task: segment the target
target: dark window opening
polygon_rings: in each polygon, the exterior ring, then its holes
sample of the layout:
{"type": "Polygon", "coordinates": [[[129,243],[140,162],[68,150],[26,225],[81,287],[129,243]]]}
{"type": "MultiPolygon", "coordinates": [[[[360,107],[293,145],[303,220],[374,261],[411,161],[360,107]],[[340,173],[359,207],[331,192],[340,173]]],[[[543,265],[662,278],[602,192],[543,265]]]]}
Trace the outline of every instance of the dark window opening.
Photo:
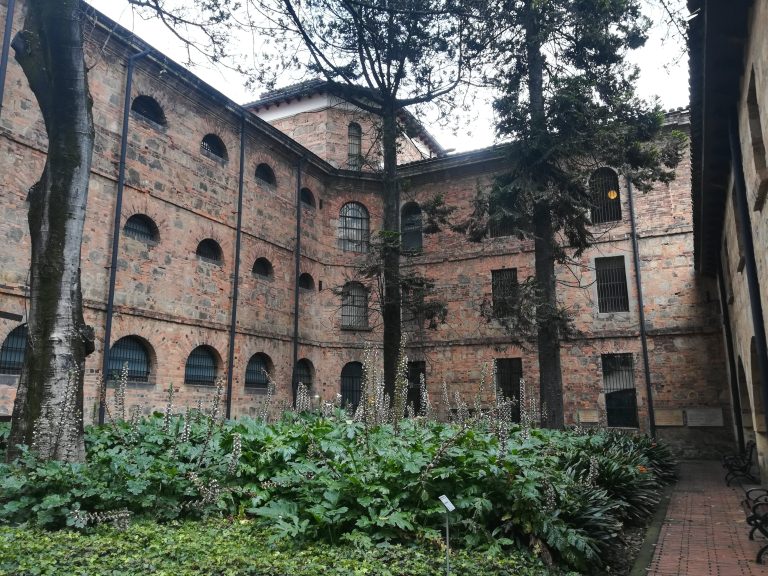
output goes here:
{"type": "Polygon", "coordinates": [[[245,379],[245,387],[251,389],[267,390],[269,385],[269,375],[272,369],[272,362],[269,356],[263,353],[257,353],[252,356],[247,365],[245,379]]]}
{"type": "Polygon", "coordinates": [[[273,170],[268,164],[264,163],[260,163],[257,167],[255,173],[255,177],[259,180],[270,185],[275,186],[276,184],[276,178],[273,170]]]}
{"type": "Polygon", "coordinates": [[[13,329],[8,335],[0,348],[0,374],[16,375],[20,375],[22,371],[25,355],[28,336],[28,329],[26,323],[13,329]]]}
{"type": "Polygon", "coordinates": [[[512,316],[515,312],[517,304],[518,294],[517,268],[509,268],[511,269],[492,270],[492,287],[493,313],[496,318],[503,318],[512,316]]]}
{"type": "Polygon", "coordinates": [[[423,376],[426,386],[426,363],[423,361],[409,361],[407,366],[408,386],[406,401],[406,405],[412,407],[415,415],[419,415],[422,409],[421,381],[423,376]]]}
{"type": "Polygon", "coordinates": [[[633,357],[631,353],[623,353],[621,354],[605,354],[601,356],[605,397],[607,423],[608,427],[625,427],[638,428],[638,423],[636,393],[634,379],[633,357]]]}
{"type": "Polygon", "coordinates": [[[220,246],[215,240],[209,239],[205,239],[199,243],[196,251],[196,255],[203,260],[220,265],[222,262],[222,251],[220,246]]]}
{"type": "Polygon", "coordinates": [[[203,344],[194,349],[187,360],[185,368],[185,376],[184,380],[185,384],[210,386],[215,384],[217,367],[216,354],[212,348],[203,344]]]}
{"type": "Polygon", "coordinates": [[[589,182],[592,203],[591,210],[591,220],[592,224],[598,224],[608,222],[619,221],[622,219],[621,210],[621,203],[619,189],[619,179],[617,173],[613,170],[604,166],[595,171],[591,176],[589,182]]]}
{"type": "Polygon", "coordinates": [[[412,252],[421,252],[423,245],[422,224],[422,211],[417,203],[412,202],[405,205],[402,210],[401,217],[402,239],[402,250],[412,252]]]}
{"type": "Polygon", "coordinates": [[[342,328],[361,329],[368,327],[368,297],[366,289],[360,284],[356,282],[348,282],[344,287],[342,295],[342,328]]]}
{"type": "Polygon", "coordinates": [[[299,288],[307,290],[315,290],[315,285],[313,277],[308,273],[302,273],[299,278],[299,288]]]}
{"type": "Polygon", "coordinates": [[[520,422],[520,400],[521,380],[523,376],[521,358],[499,358],[495,360],[497,394],[501,395],[504,400],[513,402],[511,408],[513,422],[520,422]]]}
{"type": "Polygon", "coordinates": [[[150,243],[157,242],[159,234],[158,229],[153,220],[144,214],[134,214],[128,218],[124,227],[124,231],[125,235],[132,238],[143,242],[150,243]]]}
{"type": "Polygon", "coordinates": [[[226,146],[219,136],[212,134],[207,134],[203,139],[201,143],[201,151],[213,156],[221,160],[227,160],[228,158],[226,146]]]}
{"type": "Polygon", "coordinates": [[[269,260],[260,256],[254,263],[252,270],[253,274],[260,276],[264,278],[272,278],[274,274],[273,267],[269,260]]]}
{"type": "Polygon", "coordinates": [[[167,123],[163,110],[159,103],[152,97],[144,95],[139,95],[132,101],[131,110],[133,112],[141,118],[152,122],[161,126],[165,126],[167,123]]]}
{"type": "Polygon", "coordinates": [[[623,256],[616,257],[596,258],[595,263],[597,283],[599,313],[629,312],[629,303],[625,265],[623,256]]]}
{"type": "Polygon", "coordinates": [[[300,198],[301,204],[305,207],[314,209],[316,205],[314,196],[312,192],[307,188],[301,188],[300,193],[300,198]]]}
{"type": "Polygon", "coordinates": [[[307,359],[302,359],[297,362],[294,373],[294,379],[292,385],[293,403],[295,406],[298,387],[299,383],[303,384],[307,389],[311,390],[313,386],[314,368],[311,362],[307,359]]]}
{"type": "Polygon", "coordinates": [[[357,123],[354,122],[349,124],[348,129],[348,166],[350,170],[361,170],[362,166],[362,131],[361,126],[357,123]]]}
{"type": "Polygon", "coordinates": [[[139,338],[128,336],[120,339],[110,348],[107,379],[110,381],[116,381],[120,378],[123,368],[127,363],[127,380],[131,382],[138,382],[145,383],[149,381],[150,367],[150,356],[146,346],[139,338]]]}
{"type": "Polygon", "coordinates": [[[359,362],[350,362],[343,367],[341,374],[341,384],[340,388],[341,396],[341,406],[356,409],[361,399],[362,393],[363,371],[363,365],[359,362]]]}
{"type": "Polygon", "coordinates": [[[511,195],[507,195],[502,198],[496,198],[492,197],[489,201],[489,211],[488,232],[490,238],[504,237],[514,235],[519,232],[516,225],[516,221],[511,214],[511,208],[505,205],[513,200],[511,195]]]}
{"type": "Polygon", "coordinates": [[[369,233],[369,215],[367,209],[359,203],[352,202],[344,205],[340,210],[339,231],[339,247],[344,251],[364,253],[368,251],[369,233]]]}

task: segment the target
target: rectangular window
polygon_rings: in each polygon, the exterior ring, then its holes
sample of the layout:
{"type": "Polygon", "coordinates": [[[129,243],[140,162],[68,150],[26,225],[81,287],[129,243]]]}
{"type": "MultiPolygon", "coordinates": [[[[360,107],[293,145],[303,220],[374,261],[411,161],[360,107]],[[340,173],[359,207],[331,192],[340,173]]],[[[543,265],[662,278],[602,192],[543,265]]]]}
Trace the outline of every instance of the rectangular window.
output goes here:
{"type": "Polygon", "coordinates": [[[631,353],[624,353],[620,354],[605,354],[601,356],[607,420],[608,427],[625,427],[638,428],[638,423],[636,393],[634,379],[633,357],[631,353]]]}
{"type": "Polygon", "coordinates": [[[492,270],[492,289],[493,309],[494,317],[501,318],[512,316],[516,308],[518,293],[517,268],[509,268],[511,269],[492,270]]]}
{"type": "Polygon", "coordinates": [[[422,408],[421,383],[422,375],[425,379],[426,371],[426,363],[423,361],[409,361],[407,366],[408,378],[407,405],[412,406],[416,415],[419,414],[422,408]]]}
{"type": "Polygon", "coordinates": [[[629,312],[629,304],[625,266],[625,261],[623,256],[596,258],[595,263],[599,313],[629,312]]]}
{"type": "Polygon", "coordinates": [[[499,358],[495,359],[496,379],[496,387],[499,392],[505,399],[514,400],[512,408],[512,418],[514,422],[520,422],[520,388],[522,376],[522,358],[499,358]]]}

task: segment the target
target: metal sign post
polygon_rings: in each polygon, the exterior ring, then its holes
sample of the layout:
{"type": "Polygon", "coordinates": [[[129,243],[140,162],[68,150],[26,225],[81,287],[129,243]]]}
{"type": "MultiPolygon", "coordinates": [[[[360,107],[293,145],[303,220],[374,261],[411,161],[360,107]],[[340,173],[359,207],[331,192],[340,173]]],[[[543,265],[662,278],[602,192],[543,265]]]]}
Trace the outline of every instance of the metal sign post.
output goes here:
{"type": "Polygon", "coordinates": [[[445,526],[446,534],[446,576],[449,576],[450,572],[450,550],[449,527],[449,522],[450,512],[454,511],[455,507],[446,495],[441,495],[439,499],[446,510],[445,520],[446,524],[445,526]]]}

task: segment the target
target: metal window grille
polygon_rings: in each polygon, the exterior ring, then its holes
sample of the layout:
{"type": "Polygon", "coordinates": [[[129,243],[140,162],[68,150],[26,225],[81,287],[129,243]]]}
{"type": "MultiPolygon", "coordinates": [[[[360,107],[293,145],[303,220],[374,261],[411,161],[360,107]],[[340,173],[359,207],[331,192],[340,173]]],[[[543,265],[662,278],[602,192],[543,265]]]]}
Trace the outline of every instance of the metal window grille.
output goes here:
{"type": "Polygon", "coordinates": [[[221,249],[218,243],[211,239],[205,239],[199,243],[196,252],[197,256],[203,259],[217,264],[221,264],[221,249]]]}
{"type": "Polygon", "coordinates": [[[216,378],[216,358],[212,349],[207,346],[199,346],[193,350],[187,360],[185,368],[185,384],[198,385],[214,385],[216,378]]]}
{"type": "Polygon", "coordinates": [[[595,263],[597,283],[599,313],[624,312],[629,311],[629,303],[626,274],[623,255],[618,257],[596,258],[595,263]]]}
{"type": "Polygon", "coordinates": [[[262,353],[257,353],[252,356],[246,368],[245,383],[245,388],[267,389],[269,384],[268,374],[270,370],[271,361],[267,355],[262,353]]]}
{"type": "Polygon", "coordinates": [[[144,242],[155,242],[157,239],[157,228],[152,219],[145,215],[141,214],[134,214],[127,219],[124,229],[125,235],[144,242]]]}
{"type": "Polygon", "coordinates": [[[273,268],[271,264],[267,259],[262,257],[257,259],[254,263],[252,270],[253,273],[260,276],[269,278],[273,276],[273,268]]]}
{"type": "Polygon", "coordinates": [[[369,216],[365,207],[357,203],[347,203],[342,207],[340,212],[339,233],[339,246],[343,251],[360,252],[368,252],[369,230],[369,216]]]}
{"type": "Polygon", "coordinates": [[[165,126],[167,122],[161,106],[154,98],[144,95],[138,95],[133,101],[131,107],[132,111],[144,119],[155,123],[162,126],[165,126]]]}
{"type": "Polygon", "coordinates": [[[520,387],[523,374],[522,369],[522,358],[500,358],[495,360],[496,376],[496,386],[505,399],[513,401],[512,410],[512,420],[515,422],[520,422],[520,387]]]}
{"type": "Polygon", "coordinates": [[[201,143],[201,150],[222,160],[227,160],[227,152],[226,147],[221,138],[214,134],[207,134],[203,139],[201,143]]]}
{"type": "Polygon", "coordinates": [[[349,124],[348,131],[348,165],[350,170],[360,170],[362,166],[362,130],[359,124],[353,122],[349,124]]]}
{"type": "Polygon", "coordinates": [[[257,166],[255,173],[256,178],[271,185],[276,185],[276,178],[274,172],[270,166],[264,163],[262,163],[257,166]]]}
{"type": "Polygon", "coordinates": [[[621,354],[605,354],[601,356],[602,362],[603,380],[604,384],[607,425],[611,427],[638,427],[638,422],[636,392],[634,381],[634,374],[633,357],[631,353],[623,353],[621,354]]]}
{"type": "Polygon", "coordinates": [[[622,220],[619,188],[619,179],[617,173],[613,170],[609,168],[600,168],[591,175],[589,182],[592,202],[591,213],[591,223],[596,224],[622,220]]]}
{"type": "Polygon", "coordinates": [[[310,208],[315,208],[316,205],[314,196],[311,191],[307,188],[302,188],[300,191],[300,200],[303,205],[310,208]]]}
{"type": "Polygon", "coordinates": [[[407,364],[408,386],[406,404],[413,407],[415,414],[419,414],[422,408],[421,383],[421,377],[426,375],[426,363],[423,361],[412,361],[407,364]]]}
{"type": "Polygon", "coordinates": [[[18,375],[21,374],[25,355],[28,336],[28,329],[26,324],[14,328],[7,337],[0,348],[0,374],[18,375]]]}
{"type": "Polygon", "coordinates": [[[368,328],[368,310],[367,293],[365,289],[361,284],[354,282],[349,282],[344,287],[342,297],[342,328],[368,328]]]}
{"type": "Polygon", "coordinates": [[[343,367],[341,374],[341,383],[340,387],[341,395],[341,403],[343,407],[350,407],[354,409],[358,406],[362,393],[362,383],[363,367],[360,362],[350,362],[343,367]]]}
{"type": "Polygon", "coordinates": [[[403,251],[418,252],[422,250],[423,243],[422,234],[422,212],[418,204],[414,203],[408,203],[403,208],[401,217],[402,237],[402,247],[403,251]]]}
{"type": "Polygon", "coordinates": [[[311,275],[307,273],[302,273],[299,278],[299,288],[309,290],[314,290],[315,285],[313,279],[311,275]]]}
{"type": "Polygon", "coordinates": [[[110,350],[108,368],[108,380],[115,381],[119,379],[124,365],[127,363],[128,367],[128,380],[134,382],[148,382],[150,371],[150,363],[148,351],[143,343],[137,338],[128,336],[120,339],[114,344],[110,350]]]}
{"type": "Polygon", "coordinates": [[[492,290],[493,308],[494,316],[498,318],[508,317],[513,314],[517,303],[518,293],[517,269],[511,267],[510,269],[492,270],[492,290]]]}
{"type": "Polygon", "coordinates": [[[514,220],[498,202],[492,200],[489,204],[489,218],[488,229],[489,237],[493,238],[510,236],[516,234],[515,224],[514,220]]]}
{"type": "Polygon", "coordinates": [[[313,384],[312,370],[312,366],[310,362],[306,359],[302,359],[297,362],[295,373],[296,373],[296,384],[301,383],[305,385],[306,387],[311,388],[313,384]]]}

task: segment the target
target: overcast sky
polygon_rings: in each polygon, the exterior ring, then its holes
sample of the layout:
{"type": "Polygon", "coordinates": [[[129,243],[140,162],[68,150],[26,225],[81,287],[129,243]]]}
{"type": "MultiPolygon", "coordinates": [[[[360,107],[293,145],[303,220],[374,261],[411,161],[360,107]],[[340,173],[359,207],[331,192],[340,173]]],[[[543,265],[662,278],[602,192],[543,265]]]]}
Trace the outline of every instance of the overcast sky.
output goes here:
{"type": "MultiPolygon", "coordinates": [[[[665,25],[661,24],[663,14],[659,8],[647,13],[656,23],[652,29],[649,40],[645,46],[631,54],[631,61],[640,67],[638,92],[641,97],[651,100],[657,97],[665,109],[687,107],[689,102],[687,59],[678,40],[669,34],[665,25]]],[[[136,16],[126,2],[118,0],[86,0],[100,11],[140,37],[161,52],[180,63],[187,61],[188,54],[185,48],[163,25],[156,21],[146,21],[136,16]]],[[[451,126],[444,129],[431,124],[426,118],[427,127],[444,147],[458,151],[474,149],[490,145],[494,143],[493,115],[490,103],[480,97],[473,107],[472,119],[460,118],[451,126]]],[[[245,79],[237,74],[201,61],[190,68],[193,73],[238,103],[244,103],[257,99],[264,88],[255,86],[252,90],[245,89],[245,79]]]]}

